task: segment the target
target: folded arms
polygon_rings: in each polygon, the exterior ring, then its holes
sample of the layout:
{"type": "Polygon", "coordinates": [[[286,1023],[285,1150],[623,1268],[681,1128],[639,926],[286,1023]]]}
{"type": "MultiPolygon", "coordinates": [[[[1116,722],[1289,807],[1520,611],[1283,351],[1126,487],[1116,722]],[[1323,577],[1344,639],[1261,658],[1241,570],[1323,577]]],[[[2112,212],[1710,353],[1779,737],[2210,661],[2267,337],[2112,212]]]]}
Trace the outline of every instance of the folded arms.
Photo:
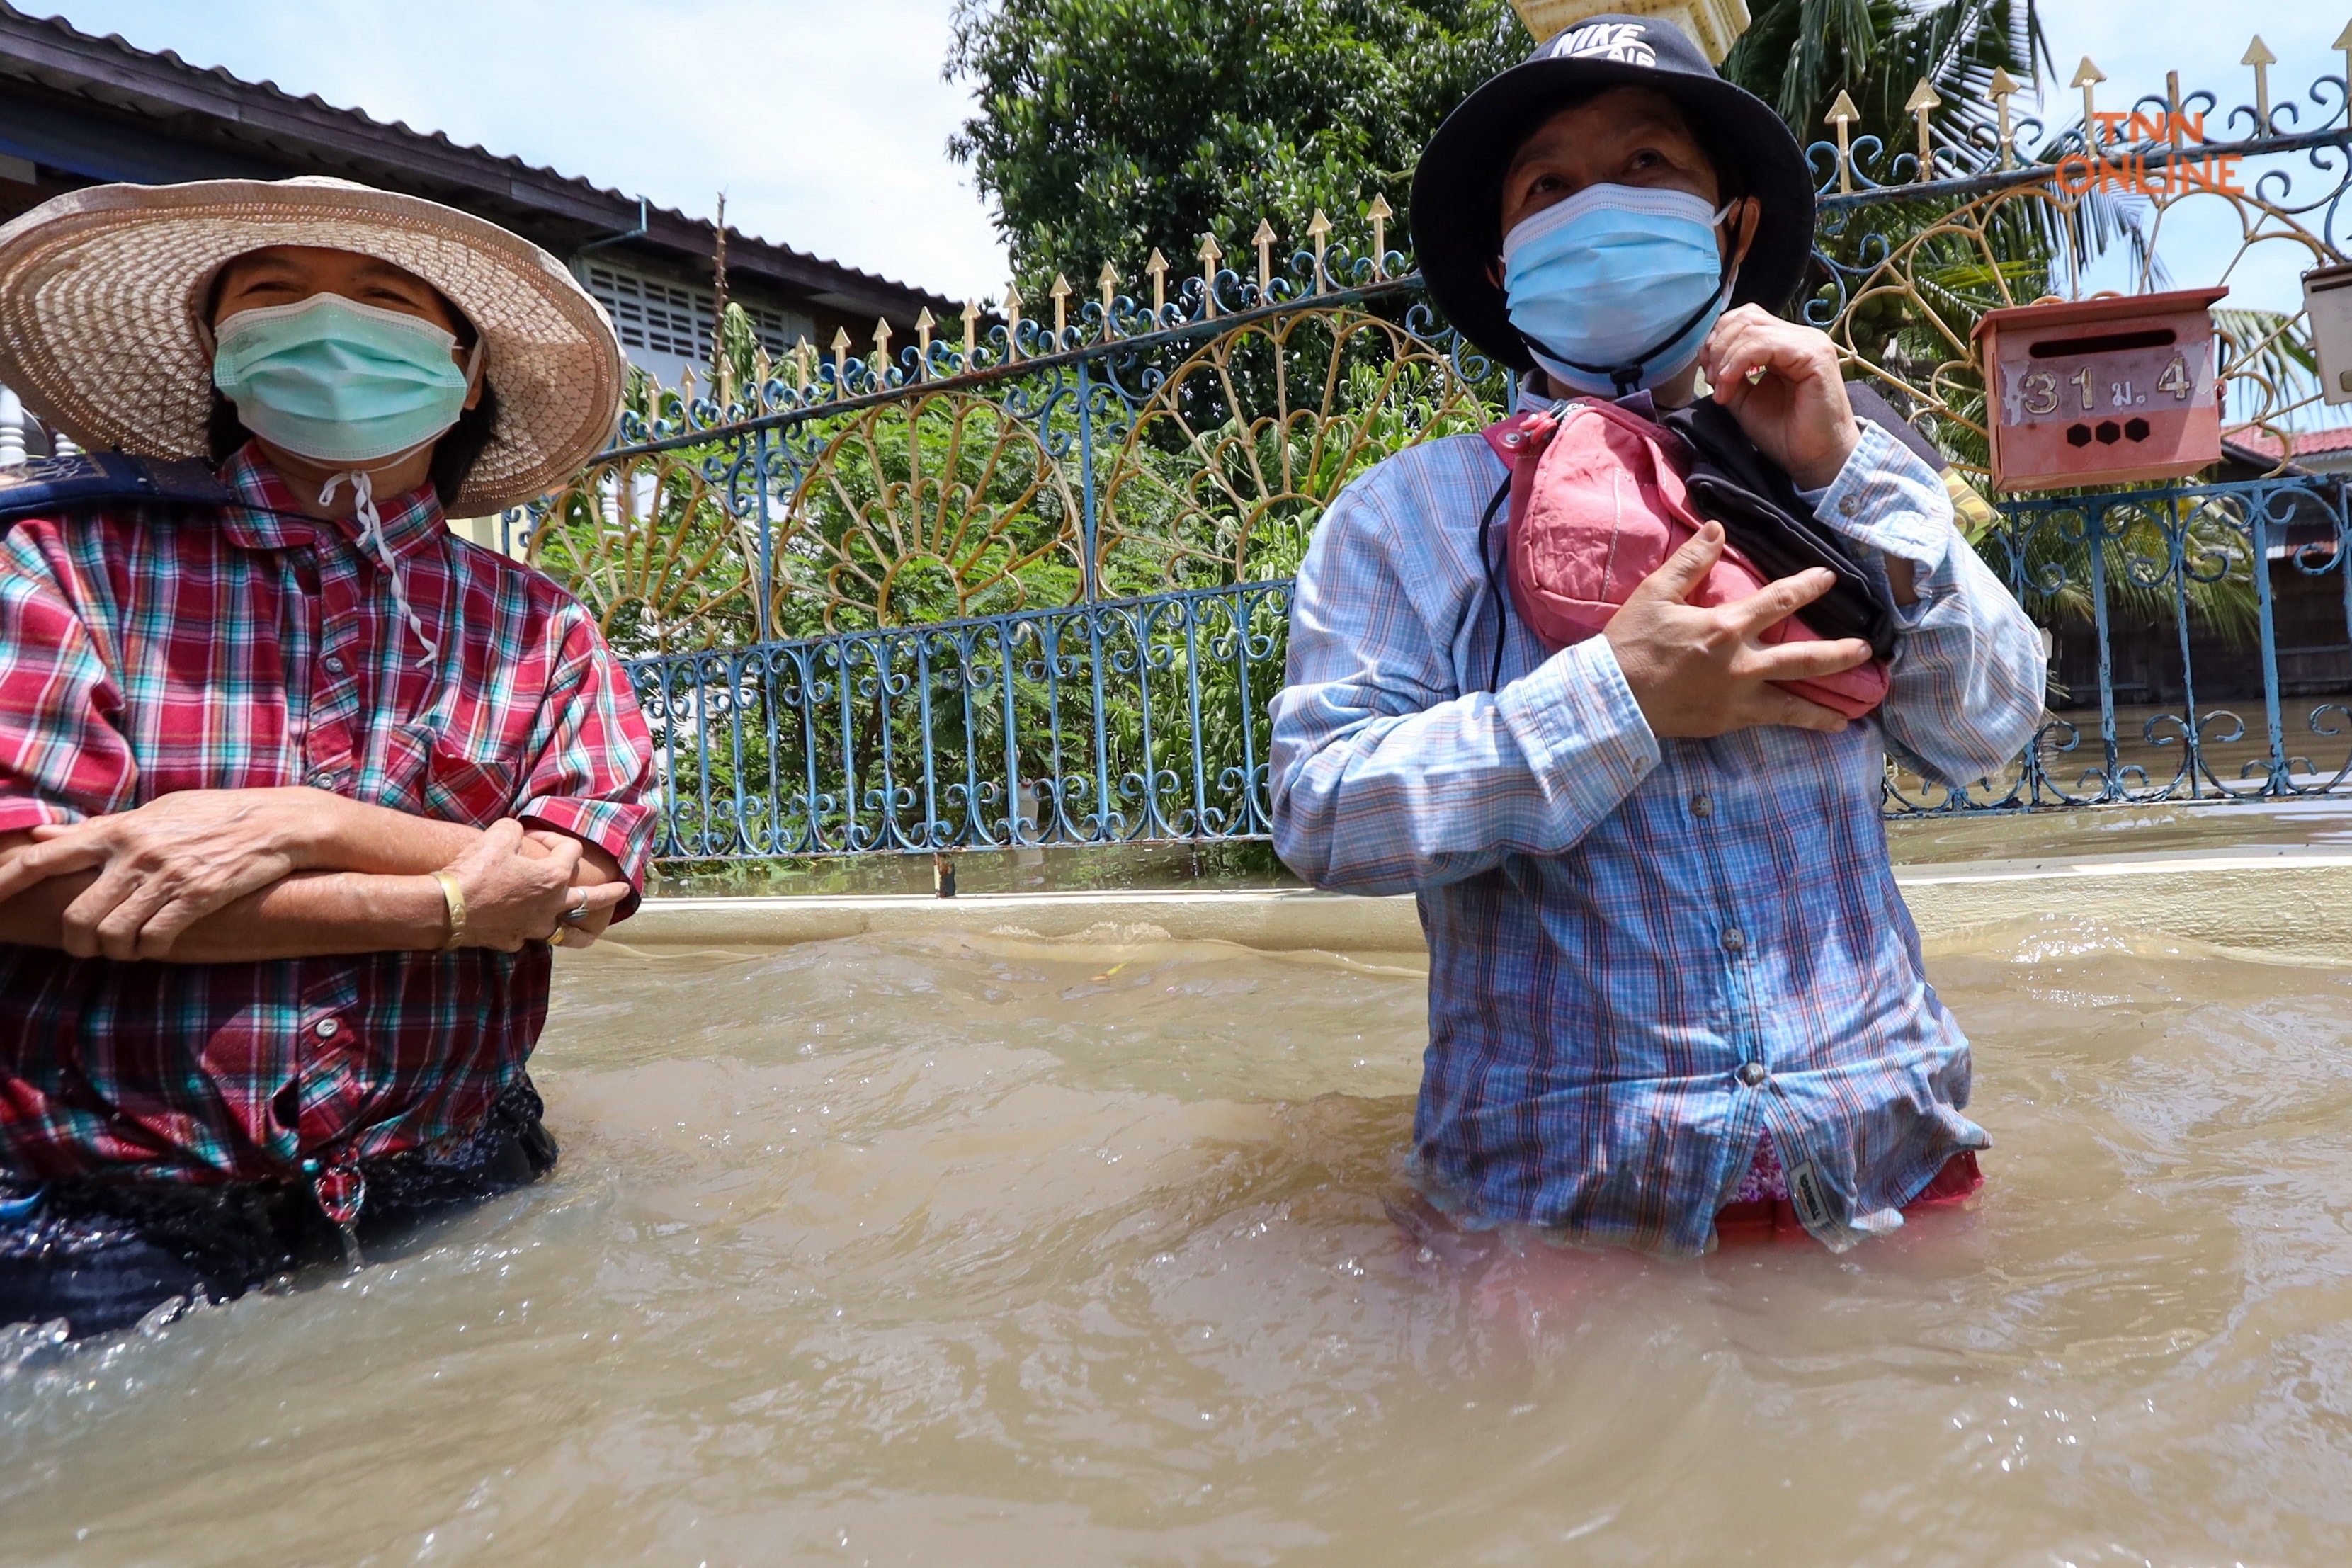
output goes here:
{"type": "Polygon", "coordinates": [[[464,944],[514,952],[529,940],[554,938],[584,946],[604,930],[631,889],[609,850],[551,828],[503,820],[486,830],[355,802],[320,790],[299,787],[176,792],[127,811],[0,836],[0,940],[61,950],[73,955],[203,963],[440,949],[449,935],[449,906],[436,871],[455,878],[467,908],[464,944]]]}

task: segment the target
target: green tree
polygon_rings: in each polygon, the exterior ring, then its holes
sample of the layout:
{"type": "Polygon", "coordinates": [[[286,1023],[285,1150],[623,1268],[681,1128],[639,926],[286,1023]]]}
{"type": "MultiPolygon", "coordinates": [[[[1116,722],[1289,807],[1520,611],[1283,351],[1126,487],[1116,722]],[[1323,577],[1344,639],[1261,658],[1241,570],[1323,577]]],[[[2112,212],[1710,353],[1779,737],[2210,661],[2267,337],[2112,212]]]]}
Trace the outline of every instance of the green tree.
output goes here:
{"type": "Polygon", "coordinates": [[[947,74],[971,82],[979,110],[950,144],[999,205],[999,224],[1024,276],[1110,260],[1126,271],[1155,247],[1182,268],[1206,232],[1231,247],[1266,216],[1291,245],[1318,205],[1343,224],[1381,191],[1402,212],[1418,151],[1452,106],[1485,79],[1525,55],[1531,41],[1507,0],[959,0],[947,74]]]}

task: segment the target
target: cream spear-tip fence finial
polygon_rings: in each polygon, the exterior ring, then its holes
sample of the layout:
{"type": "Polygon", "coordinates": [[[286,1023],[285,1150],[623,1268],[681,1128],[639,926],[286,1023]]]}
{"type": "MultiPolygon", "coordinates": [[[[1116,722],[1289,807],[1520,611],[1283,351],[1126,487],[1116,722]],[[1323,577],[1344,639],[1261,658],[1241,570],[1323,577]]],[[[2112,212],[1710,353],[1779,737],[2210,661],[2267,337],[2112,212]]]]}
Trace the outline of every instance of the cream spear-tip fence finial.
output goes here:
{"type": "Polygon", "coordinates": [[[1395,215],[1382,194],[1377,192],[1366,212],[1373,229],[1372,253],[1374,278],[1383,279],[1387,277],[1387,258],[1386,225],[1395,215]]]}
{"type": "Polygon", "coordinates": [[[1153,321],[1155,331],[1160,326],[1165,306],[1165,278],[1170,265],[1161,251],[1155,247],[1147,261],[1146,270],[1151,280],[1153,301],[1153,321]]]}
{"type": "Polygon", "coordinates": [[[2107,79],[2086,54],[2082,59],[2069,85],[2081,89],[2084,102],[2083,130],[2086,153],[2095,153],[2099,147],[2095,113],[2095,87],[2107,79]]]}
{"type": "Polygon", "coordinates": [[[1903,107],[1914,116],[1916,132],[1917,160],[1916,181],[1925,182],[1933,177],[1933,154],[1931,140],[1930,117],[1933,111],[1942,106],[1942,101],[1927,78],[1923,76],[1903,107]]]}
{"type": "Polygon", "coordinates": [[[815,349],[804,332],[799,336],[793,351],[796,389],[809,387],[814,384],[815,374],[814,367],[815,349]]]}
{"type": "Polygon", "coordinates": [[[1825,117],[1825,121],[1835,127],[1840,194],[1853,194],[1851,142],[1851,124],[1860,118],[1859,111],[1849,93],[1842,89],[1825,117]]]}
{"type": "Polygon", "coordinates": [[[889,346],[893,332],[887,319],[877,317],[873,336],[877,358],[877,376],[887,376],[891,363],[889,346]]]}
{"type": "Polygon", "coordinates": [[[1007,321],[1008,343],[1006,358],[1008,363],[1019,358],[1019,331],[1022,320],[1021,310],[1024,301],[1015,281],[1008,283],[1004,297],[1004,311],[1007,321]]]}
{"type": "Polygon", "coordinates": [[[963,328],[963,355],[962,369],[967,372],[976,369],[977,327],[982,310],[977,301],[967,300],[961,314],[963,328]]]}
{"type": "MultiPolygon", "coordinates": [[[[2352,22],[2348,22],[2330,46],[2344,55],[2345,79],[2348,85],[2352,85],[2352,22]]],[[[2352,127],[2352,90],[2346,94],[2347,125],[2352,127]]]]}
{"type": "Polygon", "coordinates": [[[2254,35],[2240,63],[2252,68],[2254,74],[2257,113],[2257,134],[2268,135],[2271,115],[2267,74],[2269,67],[2277,63],[2277,58],[2267,47],[2259,35],[2254,35]]]}
{"type": "Polygon", "coordinates": [[[1204,234],[1197,254],[1202,267],[1202,278],[1204,288],[1204,319],[1213,318],[1216,314],[1215,280],[1223,253],[1213,236],[1204,234]]]}
{"type": "Polygon", "coordinates": [[[2001,68],[1996,66],[1988,90],[1996,104],[2000,161],[2001,170],[2012,169],[2016,164],[2011,104],[2011,98],[2021,89],[2020,85],[2001,68]]]}
{"type": "Polygon", "coordinates": [[[1113,266],[1106,261],[1097,279],[1097,283],[1103,311],[1103,336],[1106,342],[1113,338],[1116,290],[1120,279],[1113,266]]]}
{"type": "Polygon", "coordinates": [[[845,327],[837,328],[832,345],[835,374],[835,384],[836,395],[847,392],[847,371],[851,359],[851,341],[845,327]]]}
{"type": "Polygon", "coordinates": [[[918,376],[928,377],[930,367],[932,331],[938,324],[929,310],[926,306],[919,312],[915,324],[919,341],[919,355],[918,376]]]}
{"type": "Polygon", "coordinates": [[[1053,302],[1055,317],[1054,349],[1058,353],[1064,346],[1066,342],[1067,300],[1073,289],[1063,273],[1056,272],[1049,289],[1049,296],[1053,302]]]}
{"type": "Polygon", "coordinates": [[[1267,302],[1271,286],[1271,248],[1276,240],[1276,234],[1268,219],[1263,217],[1251,240],[1257,251],[1259,300],[1261,304],[1267,302]]]}
{"type": "Polygon", "coordinates": [[[1314,265],[1314,286],[1317,292],[1322,292],[1327,286],[1325,259],[1327,240],[1331,226],[1326,213],[1319,206],[1315,210],[1306,231],[1313,247],[1314,265]]]}

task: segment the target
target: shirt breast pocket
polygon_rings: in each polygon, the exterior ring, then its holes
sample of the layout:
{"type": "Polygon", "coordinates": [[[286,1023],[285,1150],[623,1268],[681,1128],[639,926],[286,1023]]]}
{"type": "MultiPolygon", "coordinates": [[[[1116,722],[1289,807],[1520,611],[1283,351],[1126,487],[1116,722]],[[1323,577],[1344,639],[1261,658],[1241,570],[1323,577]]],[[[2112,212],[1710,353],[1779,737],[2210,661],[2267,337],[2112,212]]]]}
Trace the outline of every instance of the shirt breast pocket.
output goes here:
{"type": "Polygon", "coordinates": [[[412,725],[394,731],[388,745],[384,788],[378,799],[388,807],[437,819],[484,827],[513,813],[518,770],[504,760],[470,755],[436,730],[412,725]]]}

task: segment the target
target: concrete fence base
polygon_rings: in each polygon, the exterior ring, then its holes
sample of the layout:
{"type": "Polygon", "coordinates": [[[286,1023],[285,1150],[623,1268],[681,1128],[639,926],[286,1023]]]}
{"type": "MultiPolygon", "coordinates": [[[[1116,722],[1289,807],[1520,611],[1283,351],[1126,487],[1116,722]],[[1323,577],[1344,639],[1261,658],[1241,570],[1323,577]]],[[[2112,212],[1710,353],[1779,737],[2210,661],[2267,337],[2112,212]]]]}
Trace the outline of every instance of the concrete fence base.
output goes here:
{"type": "MultiPolygon", "coordinates": [[[[1296,889],[1173,890],[992,894],[948,900],[898,896],[650,900],[611,940],[644,949],[758,949],[861,935],[1014,930],[1046,937],[1070,936],[1106,926],[1151,926],[1178,940],[1221,940],[1260,949],[1379,952],[1423,952],[1423,941],[1412,898],[1366,898],[1296,889]]],[[[2082,919],[2219,947],[2282,957],[2352,960],[2352,853],[2284,849],[1898,867],[1897,879],[1925,938],[1933,943],[2022,920],[2082,919]]]]}

